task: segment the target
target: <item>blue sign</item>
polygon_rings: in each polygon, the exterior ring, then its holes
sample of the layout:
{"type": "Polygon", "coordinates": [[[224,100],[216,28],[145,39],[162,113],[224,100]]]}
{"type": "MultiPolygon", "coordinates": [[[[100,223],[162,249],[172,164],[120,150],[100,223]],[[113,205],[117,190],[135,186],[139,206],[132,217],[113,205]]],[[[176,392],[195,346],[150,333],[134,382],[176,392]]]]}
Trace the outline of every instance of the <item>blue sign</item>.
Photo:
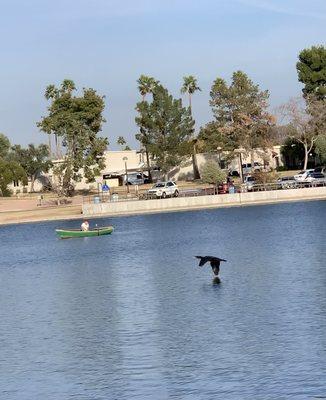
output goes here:
{"type": "Polygon", "coordinates": [[[110,189],[108,185],[107,184],[103,184],[102,187],[102,191],[109,191],[110,189]]]}

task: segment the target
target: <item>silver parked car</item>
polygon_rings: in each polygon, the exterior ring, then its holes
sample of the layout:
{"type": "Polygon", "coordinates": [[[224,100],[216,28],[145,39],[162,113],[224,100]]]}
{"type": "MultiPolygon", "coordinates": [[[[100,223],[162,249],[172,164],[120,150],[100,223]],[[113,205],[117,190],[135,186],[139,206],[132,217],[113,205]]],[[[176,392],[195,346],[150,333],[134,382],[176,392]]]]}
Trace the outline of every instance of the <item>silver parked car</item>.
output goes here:
{"type": "Polygon", "coordinates": [[[304,181],[305,182],[313,183],[324,182],[325,180],[325,175],[323,173],[317,172],[312,172],[308,173],[304,181]]]}
{"type": "Polygon", "coordinates": [[[251,192],[249,191],[253,191],[254,187],[257,183],[254,177],[249,175],[248,175],[244,177],[243,187],[245,190],[246,191],[251,192]]]}
{"type": "Polygon", "coordinates": [[[298,185],[298,181],[293,177],[295,176],[284,176],[286,177],[282,177],[277,180],[277,183],[280,184],[281,188],[284,189],[292,189],[297,187],[298,185]]]}

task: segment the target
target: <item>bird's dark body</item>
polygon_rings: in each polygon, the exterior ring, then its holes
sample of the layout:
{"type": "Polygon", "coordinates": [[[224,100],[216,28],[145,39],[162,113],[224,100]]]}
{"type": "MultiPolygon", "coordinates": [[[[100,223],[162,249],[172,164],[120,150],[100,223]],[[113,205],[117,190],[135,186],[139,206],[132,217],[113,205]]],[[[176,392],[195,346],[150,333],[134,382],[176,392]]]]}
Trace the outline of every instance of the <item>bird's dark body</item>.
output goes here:
{"type": "Polygon", "coordinates": [[[203,267],[205,263],[210,262],[213,272],[216,276],[218,276],[220,268],[220,263],[221,261],[226,262],[226,261],[227,260],[216,257],[210,256],[194,256],[199,259],[200,259],[199,266],[203,267]]]}

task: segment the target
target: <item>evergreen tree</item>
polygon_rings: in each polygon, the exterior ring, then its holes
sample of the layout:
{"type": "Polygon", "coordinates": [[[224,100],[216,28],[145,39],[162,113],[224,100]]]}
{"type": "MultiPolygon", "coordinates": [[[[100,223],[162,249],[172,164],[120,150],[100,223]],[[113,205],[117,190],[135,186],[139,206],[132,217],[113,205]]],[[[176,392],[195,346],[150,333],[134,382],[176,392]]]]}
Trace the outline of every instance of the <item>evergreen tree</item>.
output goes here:
{"type": "Polygon", "coordinates": [[[258,147],[263,148],[269,145],[269,135],[271,126],[274,124],[274,117],[267,111],[269,94],[268,91],[261,91],[258,86],[253,83],[244,72],[238,71],[233,74],[230,86],[223,79],[217,78],[214,82],[210,94],[211,98],[210,102],[215,120],[215,121],[207,126],[201,133],[201,138],[205,138],[212,143],[208,143],[208,147],[216,147],[220,139],[221,142],[220,147],[230,150],[234,150],[241,147],[251,155],[252,167],[254,164],[254,149],[258,147]]]}
{"type": "Polygon", "coordinates": [[[169,94],[167,90],[158,84],[153,91],[153,101],[150,103],[143,101],[137,104],[136,109],[139,115],[136,118],[136,122],[140,129],[142,136],[147,138],[146,144],[148,149],[155,158],[157,164],[166,178],[169,171],[175,166],[179,165],[184,156],[189,153],[189,141],[193,133],[194,127],[194,122],[191,116],[190,110],[182,106],[182,101],[175,99],[169,94]]]}
{"type": "Polygon", "coordinates": [[[299,55],[299,60],[296,65],[298,74],[299,81],[304,84],[303,92],[305,96],[308,95],[315,95],[319,99],[326,99],[326,48],[323,46],[312,46],[311,48],[302,50],[299,55]]]}

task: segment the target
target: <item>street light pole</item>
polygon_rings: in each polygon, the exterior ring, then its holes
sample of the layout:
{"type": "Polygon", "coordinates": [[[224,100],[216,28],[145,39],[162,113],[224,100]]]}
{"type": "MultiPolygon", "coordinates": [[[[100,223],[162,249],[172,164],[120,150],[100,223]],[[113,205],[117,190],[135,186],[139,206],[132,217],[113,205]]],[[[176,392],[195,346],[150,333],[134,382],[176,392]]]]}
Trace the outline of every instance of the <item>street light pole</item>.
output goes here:
{"type": "Polygon", "coordinates": [[[127,163],[128,159],[129,158],[125,157],[123,159],[125,163],[125,177],[127,189],[127,192],[129,195],[130,191],[128,181],[127,163]]]}
{"type": "Polygon", "coordinates": [[[244,180],[243,175],[242,158],[242,154],[240,151],[239,155],[240,167],[240,175],[241,181],[243,184],[244,180]]]}
{"type": "Polygon", "coordinates": [[[219,166],[221,169],[221,153],[222,149],[221,147],[217,147],[218,159],[219,166]]]}
{"type": "Polygon", "coordinates": [[[244,152],[244,149],[240,148],[235,150],[235,153],[237,153],[239,157],[239,169],[240,177],[242,184],[244,181],[243,176],[242,159],[242,152],[244,152]]]}

